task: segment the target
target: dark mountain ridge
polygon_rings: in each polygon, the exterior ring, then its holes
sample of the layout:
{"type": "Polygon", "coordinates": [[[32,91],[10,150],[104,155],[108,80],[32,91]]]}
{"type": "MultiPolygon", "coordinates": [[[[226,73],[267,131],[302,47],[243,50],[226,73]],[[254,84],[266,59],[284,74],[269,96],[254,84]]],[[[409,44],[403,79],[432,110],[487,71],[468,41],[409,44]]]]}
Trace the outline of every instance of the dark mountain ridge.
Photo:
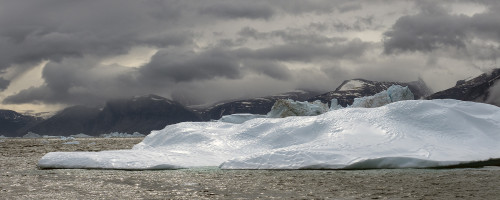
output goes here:
{"type": "Polygon", "coordinates": [[[16,112],[11,110],[6,110],[0,109],[0,135],[2,135],[8,137],[16,137],[20,135],[18,134],[25,133],[27,129],[27,128],[43,120],[42,119],[42,118],[25,115],[16,112]]]}
{"type": "Polygon", "coordinates": [[[92,128],[99,113],[101,109],[94,107],[90,107],[78,105],[76,106],[72,106],[64,109],[53,116],[27,129],[28,131],[36,133],[40,135],[63,136],[67,136],[75,134],[83,133],[88,134],[92,128]]]}
{"type": "Polygon", "coordinates": [[[45,120],[35,117],[23,115],[9,110],[0,110],[0,135],[11,137],[22,136],[29,131],[42,135],[67,136],[80,133],[95,136],[112,132],[119,132],[148,134],[153,130],[161,129],[168,125],[186,121],[203,121],[216,120],[225,115],[240,113],[267,114],[276,100],[281,99],[291,99],[301,101],[311,101],[320,100],[328,104],[335,97],[342,106],[351,105],[354,98],[373,95],[386,89],[392,85],[408,86],[413,93],[416,99],[438,99],[445,98],[469,101],[484,102],[490,97],[490,88],[497,83],[500,78],[500,69],[495,69],[490,73],[486,73],[472,79],[459,81],[455,87],[435,93],[431,95],[431,91],[422,80],[405,83],[397,82],[380,82],[361,79],[346,80],[333,91],[321,94],[308,91],[297,91],[271,96],[222,102],[206,108],[186,107],[179,103],[156,95],[139,96],[128,99],[117,99],[108,101],[102,108],[79,106],[74,106],[64,109],[53,116],[45,120]]]}
{"type": "Polygon", "coordinates": [[[500,78],[500,68],[497,68],[488,73],[484,73],[474,78],[467,80],[459,80],[454,87],[435,93],[427,97],[426,99],[454,99],[466,101],[471,101],[485,103],[492,103],[497,106],[500,106],[491,102],[487,101],[490,96],[490,90],[495,84],[499,82],[500,78]]]}
{"type": "Polygon", "coordinates": [[[431,94],[432,90],[420,79],[416,81],[406,83],[400,82],[381,82],[373,81],[362,79],[353,79],[349,80],[346,80],[333,91],[328,92],[308,99],[308,101],[312,101],[319,100],[325,103],[330,103],[333,98],[337,99],[339,104],[343,106],[351,105],[356,97],[361,97],[366,96],[370,96],[385,90],[391,86],[394,85],[408,86],[414,95],[416,99],[420,99],[425,97],[431,94]]]}
{"type": "Polygon", "coordinates": [[[179,103],[172,101],[160,96],[154,95],[149,95],[145,96],[141,96],[130,99],[122,99],[109,101],[97,117],[91,134],[100,134],[114,132],[125,132],[129,133],[138,132],[144,134],[149,134],[151,130],[157,130],[162,129],[167,125],[188,121],[201,121],[200,115],[188,109],[179,103]]]}
{"type": "Polygon", "coordinates": [[[163,128],[167,125],[187,121],[201,121],[201,118],[195,113],[178,103],[156,95],[149,95],[145,96],[140,96],[129,99],[118,99],[108,101],[102,109],[83,106],[73,106],[65,109],[44,121],[27,130],[41,135],[66,136],[82,133],[93,136],[97,136],[105,133],[116,132],[122,132],[131,133],[138,132],[144,134],[148,134],[153,130],[158,130],[163,128]]]}

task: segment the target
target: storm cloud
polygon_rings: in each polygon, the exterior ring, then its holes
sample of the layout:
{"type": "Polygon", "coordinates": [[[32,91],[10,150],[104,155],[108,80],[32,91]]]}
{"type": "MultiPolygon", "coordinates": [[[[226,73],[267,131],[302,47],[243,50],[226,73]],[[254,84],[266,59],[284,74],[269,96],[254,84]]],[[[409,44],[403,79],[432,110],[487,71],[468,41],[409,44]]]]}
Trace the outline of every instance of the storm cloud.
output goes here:
{"type": "Polygon", "coordinates": [[[495,1],[401,1],[381,0],[367,1],[295,0],[255,1],[233,0],[216,0],[212,1],[178,0],[141,1],[131,0],[82,1],[41,0],[37,1],[0,1],[0,96],[4,104],[101,104],[108,99],[148,94],[152,93],[177,99],[187,104],[204,104],[229,99],[268,95],[298,89],[305,89],[325,92],[335,89],[344,79],[361,78],[386,81],[412,81],[422,77],[436,91],[453,85],[457,79],[463,79],[495,64],[500,51],[500,8],[495,1]],[[43,84],[26,85],[19,84],[23,76],[41,64],[45,64],[39,78],[43,84]],[[460,8],[474,7],[475,13],[460,8]]]}
{"type": "Polygon", "coordinates": [[[399,52],[411,51],[430,52],[437,49],[450,47],[458,49],[466,49],[473,44],[474,40],[479,40],[489,42],[494,42],[498,47],[498,41],[500,38],[500,14],[498,14],[498,5],[491,5],[487,11],[469,16],[461,14],[451,14],[446,10],[440,6],[438,2],[432,1],[422,1],[419,5],[421,10],[419,14],[400,17],[389,31],[385,32],[384,52],[388,54],[399,52]]]}

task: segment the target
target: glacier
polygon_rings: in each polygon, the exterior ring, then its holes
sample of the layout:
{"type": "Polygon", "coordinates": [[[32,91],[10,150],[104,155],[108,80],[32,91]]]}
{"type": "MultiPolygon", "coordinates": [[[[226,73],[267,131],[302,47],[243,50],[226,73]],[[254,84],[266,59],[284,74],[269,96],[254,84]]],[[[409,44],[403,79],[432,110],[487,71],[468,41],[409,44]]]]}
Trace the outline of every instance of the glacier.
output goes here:
{"type": "Polygon", "coordinates": [[[223,169],[362,169],[385,168],[427,168],[448,166],[500,158],[500,108],[492,105],[447,99],[445,100],[416,100],[400,101],[375,108],[349,108],[334,110],[315,116],[292,116],[284,118],[256,118],[238,123],[231,123],[219,121],[207,122],[187,122],[166,126],[163,130],[154,131],[141,142],[129,150],[121,150],[94,152],[49,152],[38,161],[38,167],[44,169],[65,168],[118,169],[134,170],[173,169],[212,166],[217,166],[223,169]]]}

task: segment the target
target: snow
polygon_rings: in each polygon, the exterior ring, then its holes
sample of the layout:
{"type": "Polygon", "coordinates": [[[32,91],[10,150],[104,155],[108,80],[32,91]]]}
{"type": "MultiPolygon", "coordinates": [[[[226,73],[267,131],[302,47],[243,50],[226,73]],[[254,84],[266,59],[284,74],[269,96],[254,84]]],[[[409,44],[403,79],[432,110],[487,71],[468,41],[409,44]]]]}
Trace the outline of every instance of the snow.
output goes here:
{"type": "Polygon", "coordinates": [[[350,80],[342,86],[339,90],[340,91],[344,91],[355,90],[364,86],[366,83],[362,81],[358,80],[350,80]]]}
{"type": "Polygon", "coordinates": [[[2,135],[0,135],[0,138],[4,139],[2,138],[8,138],[6,136],[2,135]]]}
{"type": "Polygon", "coordinates": [[[329,109],[327,104],[323,104],[322,102],[318,100],[311,103],[307,102],[294,101],[290,99],[286,100],[282,99],[278,99],[275,103],[271,109],[271,110],[267,115],[267,117],[272,118],[281,118],[291,116],[312,116],[321,114],[327,112],[329,109]]]}
{"type": "Polygon", "coordinates": [[[375,108],[348,108],[330,111],[316,116],[295,116],[283,118],[256,118],[240,124],[223,122],[187,122],[170,125],[159,131],[154,131],[132,149],[96,152],[50,152],[40,159],[38,164],[39,168],[87,168],[110,169],[172,169],[209,166],[218,166],[223,169],[360,169],[383,168],[414,168],[444,166],[467,162],[486,160],[500,157],[500,108],[492,105],[454,100],[407,100],[393,103],[375,108]]]}

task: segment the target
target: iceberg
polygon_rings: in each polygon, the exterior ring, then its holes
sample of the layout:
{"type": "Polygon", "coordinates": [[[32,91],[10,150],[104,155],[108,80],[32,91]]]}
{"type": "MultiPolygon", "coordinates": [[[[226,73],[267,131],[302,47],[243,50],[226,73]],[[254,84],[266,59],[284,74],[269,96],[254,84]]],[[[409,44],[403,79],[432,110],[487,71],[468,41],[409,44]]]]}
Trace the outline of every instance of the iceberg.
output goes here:
{"type": "Polygon", "coordinates": [[[282,118],[290,116],[312,116],[322,114],[328,111],[329,109],[327,104],[325,104],[318,100],[311,103],[305,102],[296,101],[289,99],[286,100],[282,99],[278,99],[272,107],[270,112],[267,115],[267,117],[272,118],[282,118]]]}
{"type": "Polygon", "coordinates": [[[63,143],[64,144],[80,144],[80,142],[78,141],[71,141],[63,143]]]}
{"type": "Polygon", "coordinates": [[[66,141],[67,140],[75,140],[75,138],[71,136],[67,137],[63,136],[60,136],[60,140],[66,141]]]}
{"type": "Polygon", "coordinates": [[[212,166],[217,166],[223,169],[362,169],[385,168],[428,168],[452,166],[492,159],[499,162],[500,154],[500,108],[492,105],[447,99],[449,100],[415,100],[401,101],[374,108],[348,108],[330,111],[316,116],[292,116],[284,118],[256,118],[239,124],[218,121],[210,122],[187,122],[170,125],[159,131],[154,131],[141,142],[129,150],[120,150],[96,152],[51,152],[43,156],[38,163],[38,167],[43,169],[63,168],[125,169],[130,170],[173,169],[212,166]]]}
{"type": "Polygon", "coordinates": [[[119,138],[136,137],[143,137],[146,135],[136,132],[135,132],[132,134],[116,132],[110,132],[112,133],[105,134],[101,134],[100,137],[109,138],[119,138]]]}
{"type": "MultiPolygon", "coordinates": [[[[373,108],[383,106],[395,102],[407,100],[414,100],[414,96],[408,86],[404,87],[399,85],[391,85],[388,89],[378,93],[372,96],[368,96],[355,98],[352,105],[348,105],[347,107],[354,108],[373,108]]],[[[331,101],[331,105],[330,110],[336,110],[345,108],[338,104],[338,100],[334,98],[331,101]]]]}
{"type": "Polygon", "coordinates": [[[42,136],[38,134],[31,132],[26,133],[28,134],[23,135],[23,138],[41,138],[42,136]]]}
{"type": "Polygon", "coordinates": [[[350,107],[356,107],[373,108],[378,107],[389,104],[389,103],[401,101],[406,100],[414,100],[414,96],[410,89],[406,86],[407,87],[403,87],[399,85],[393,85],[387,89],[372,96],[363,97],[357,98],[355,98],[353,103],[350,107]]]}
{"type": "Polygon", "coordinates": [[[82,133],[78,133],[80,134],[70,135],[70,137],[77,138],[88,138],[93,137],[82,133]]]}

